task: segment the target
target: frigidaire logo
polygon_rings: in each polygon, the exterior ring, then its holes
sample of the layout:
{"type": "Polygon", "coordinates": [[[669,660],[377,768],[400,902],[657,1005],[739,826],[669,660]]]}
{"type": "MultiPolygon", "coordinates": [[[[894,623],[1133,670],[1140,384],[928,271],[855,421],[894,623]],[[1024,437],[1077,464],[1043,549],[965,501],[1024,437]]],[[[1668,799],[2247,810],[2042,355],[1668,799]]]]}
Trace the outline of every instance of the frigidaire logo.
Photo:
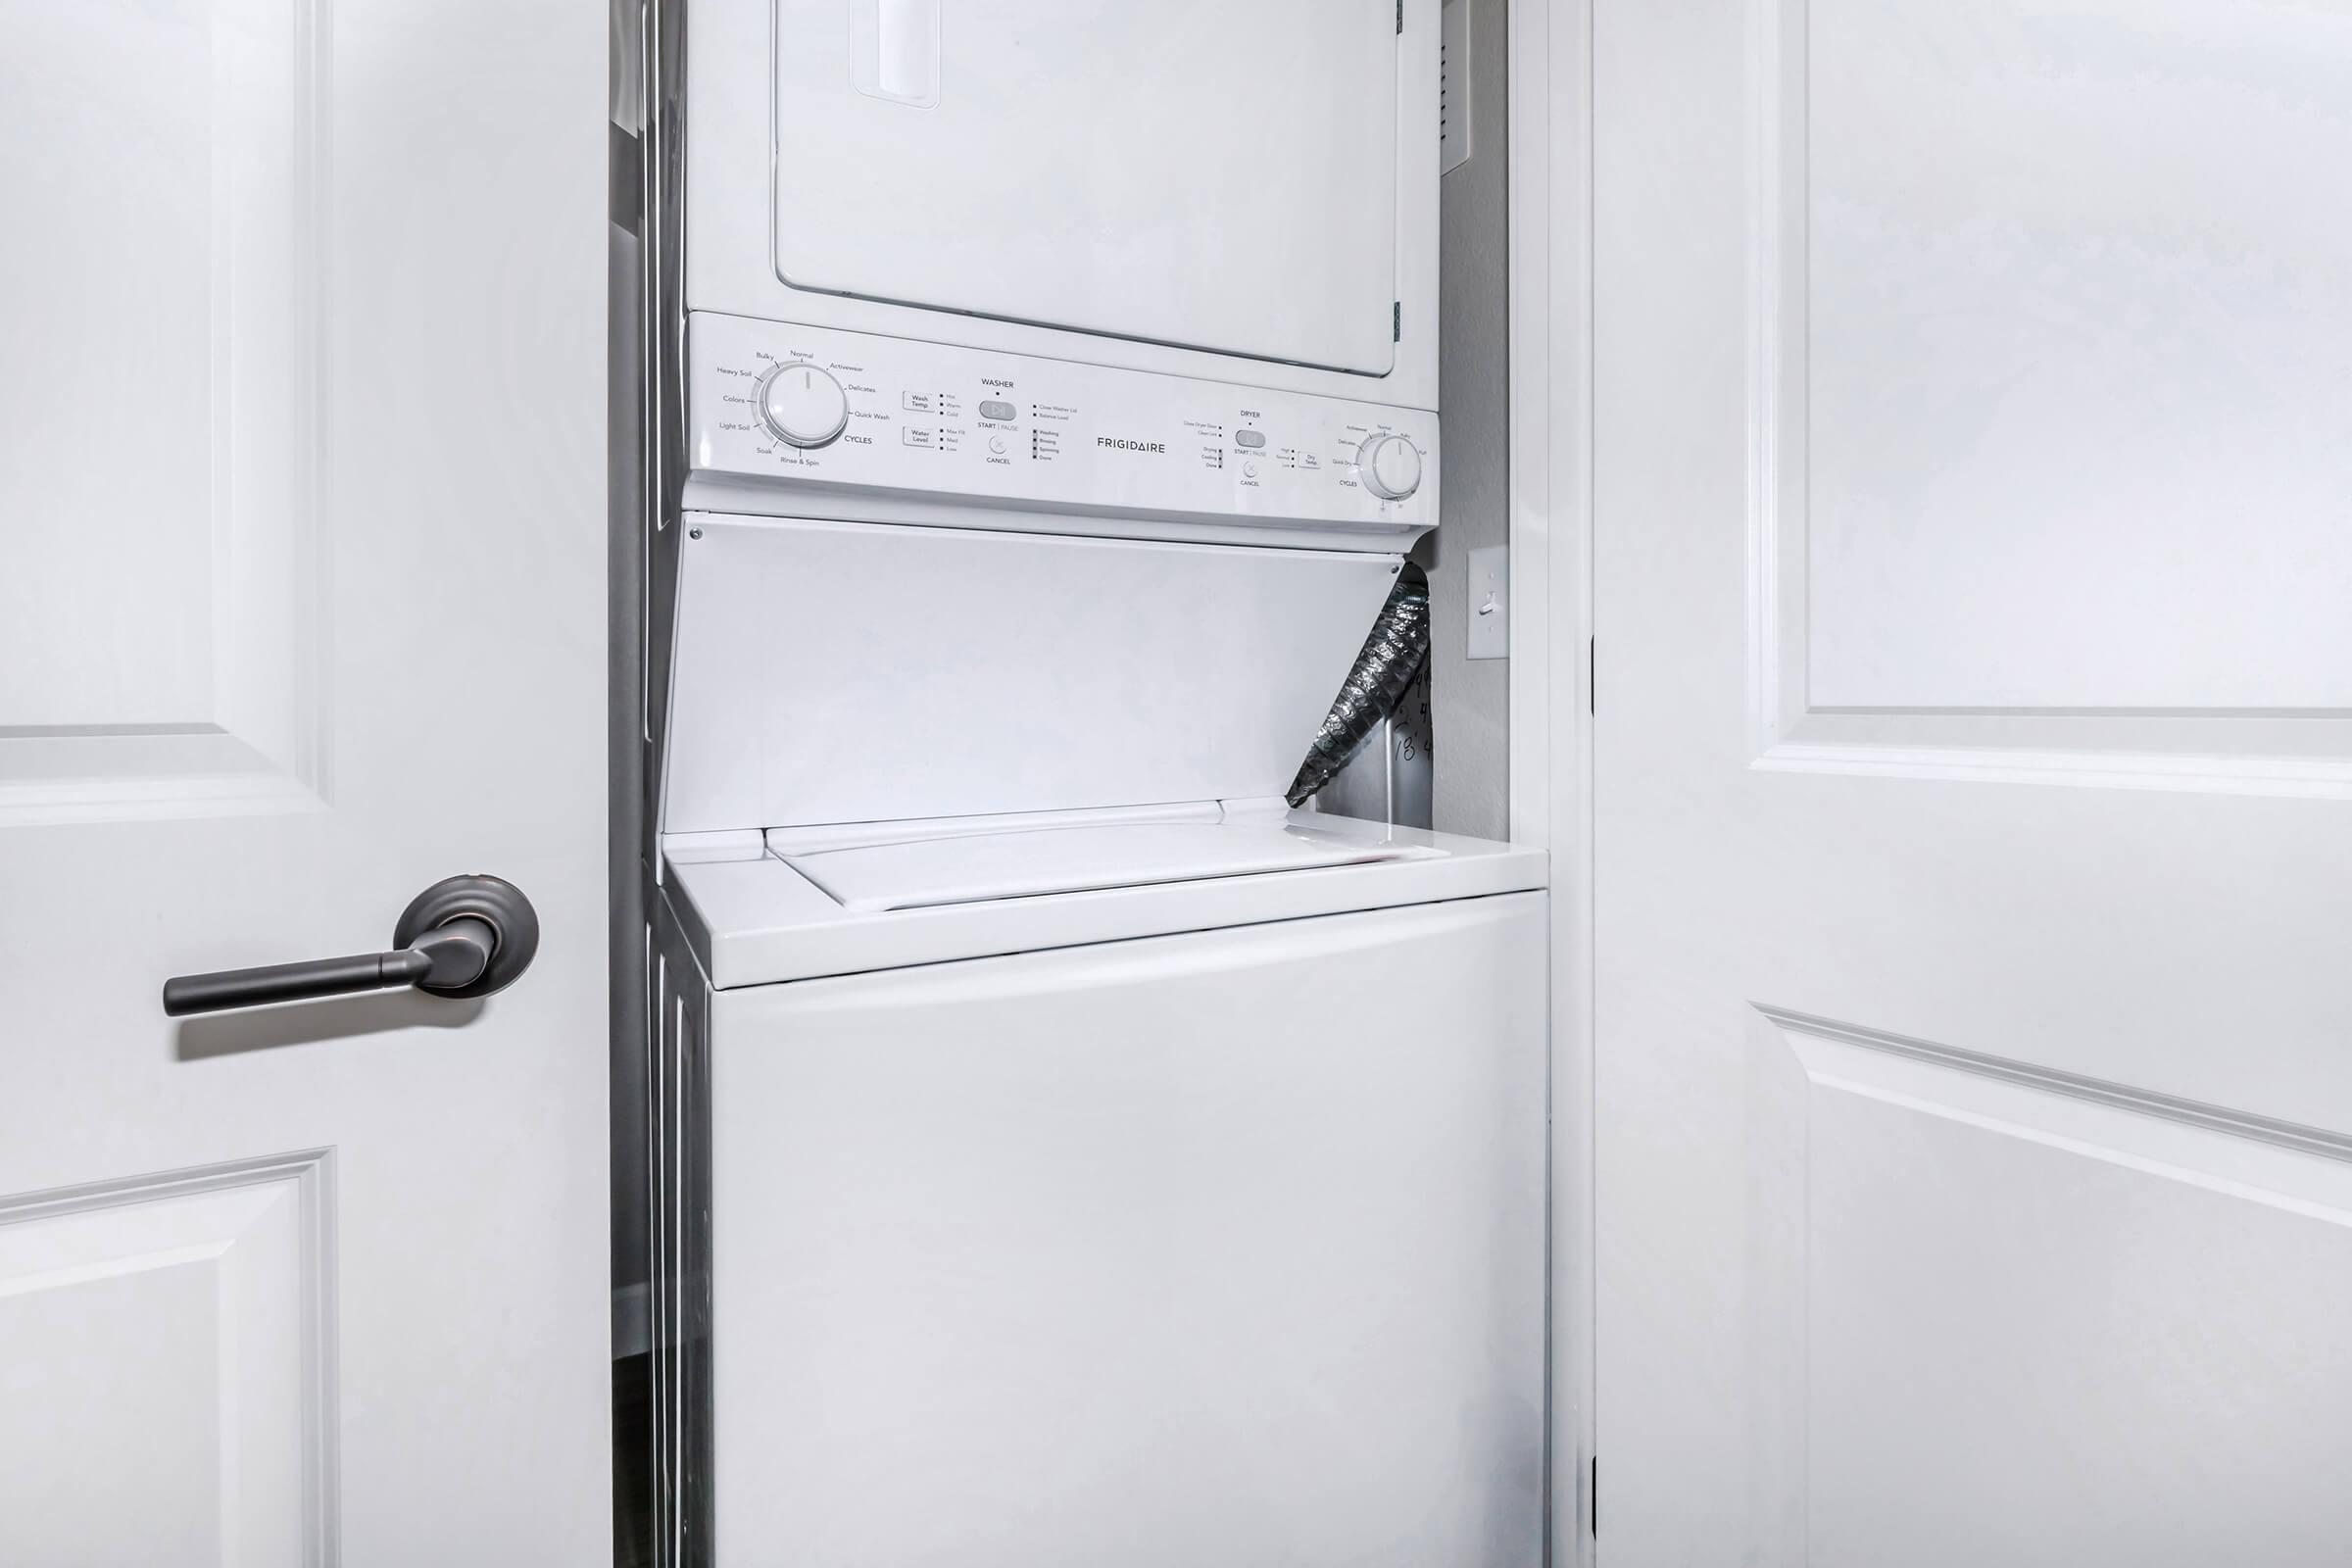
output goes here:
{"type": "Polygon", "coordinates": [[[1164,443],[1138,441],[1099,436],[1096,441],[1099,446],[1143,453],[1165,453],[1164,443]]]}

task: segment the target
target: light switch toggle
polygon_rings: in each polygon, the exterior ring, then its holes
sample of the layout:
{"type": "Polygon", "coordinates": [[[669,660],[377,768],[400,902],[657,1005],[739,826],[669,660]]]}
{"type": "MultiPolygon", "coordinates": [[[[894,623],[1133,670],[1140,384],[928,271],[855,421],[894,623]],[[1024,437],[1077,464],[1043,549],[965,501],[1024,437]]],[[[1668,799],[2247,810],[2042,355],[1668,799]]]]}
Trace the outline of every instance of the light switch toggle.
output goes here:
{"type": "Polygon", "coordinates": [[[1470,612],[1467,628],[1465,658],[1472,660],[1507,659],[1509,651],[1508,577],[1507,547],[1496,546],[1472,550],[1467,557],[1467,603],[1470,612]]]}

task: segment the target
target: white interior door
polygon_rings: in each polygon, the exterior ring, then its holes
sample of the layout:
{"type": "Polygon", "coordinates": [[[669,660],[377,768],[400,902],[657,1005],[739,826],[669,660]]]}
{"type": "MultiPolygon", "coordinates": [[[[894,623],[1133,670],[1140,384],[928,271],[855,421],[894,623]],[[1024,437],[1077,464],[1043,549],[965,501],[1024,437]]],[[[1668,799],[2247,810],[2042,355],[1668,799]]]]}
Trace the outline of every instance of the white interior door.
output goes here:
{"type": "Polygon", "coordinates": [[[2352,208],[2311,182],[2352,165],[2352,8],[2173,0],[1598,0],[1594,9],[1598,1551],[1611,1564],[2322,1564],[2352,1552],[2352,208]]]}
{"type": "Polygon", "coordinates": [[[601,490],[604,17],[551,0],[10,0],[0,4],[0,1560],[24,1564],[580,1563],[608,1551],[603,559],[601,490]],[[157,993],[167,975],[383,949],[409,898],[450,873],[482,871],[518,884],[544,922],[536,964],[508,992],[466,1004],[401,993],[168,1021],[157,993]]]}

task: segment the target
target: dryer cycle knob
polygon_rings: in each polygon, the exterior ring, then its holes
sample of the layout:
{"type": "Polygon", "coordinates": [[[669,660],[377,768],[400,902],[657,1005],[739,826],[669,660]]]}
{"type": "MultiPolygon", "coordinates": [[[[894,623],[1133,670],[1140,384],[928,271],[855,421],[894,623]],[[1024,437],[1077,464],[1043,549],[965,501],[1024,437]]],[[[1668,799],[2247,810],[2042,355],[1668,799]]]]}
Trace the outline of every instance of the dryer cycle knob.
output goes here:
{"type": "Polygon", "coordinates": [[[837,439],[845,428],[848,412],[846,394],[838,380],[825,369],[804,363],[789,363],[775,367],[761,379],[757,394],[761,420],[776,436],[796,448],[819,448],[837,439]]]}
{"type": "Polygon", "coordinates": [[[1357,461],[1360,481],[1364,487],[1383,500],[1399,500],[1410,496],[1418,489],[1422,475],[1421,456],[1412,443],[1401,435],[1385,433],[1371,436],[1360,446],[1357,461]]]}

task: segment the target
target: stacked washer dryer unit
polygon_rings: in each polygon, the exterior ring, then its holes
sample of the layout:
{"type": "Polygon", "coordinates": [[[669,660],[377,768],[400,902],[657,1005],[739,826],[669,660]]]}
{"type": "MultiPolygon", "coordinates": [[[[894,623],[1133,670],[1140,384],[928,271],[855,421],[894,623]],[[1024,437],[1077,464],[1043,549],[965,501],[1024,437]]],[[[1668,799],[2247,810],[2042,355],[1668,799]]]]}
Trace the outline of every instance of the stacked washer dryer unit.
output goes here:
{"type": "Polygon", "coordinates": [[[1288,810],[1280,799],[1413,540],[1436,522],[1437,0],[1199,0],[1182,7],[872,0],[695,0],[687,7],[683,510],[663,541],[668,710],[661,749],[659,956],[664,1550],[727,1564],[1531,1564],[1542,1555],[1545,864],[1537,851],[1288,810]]]}

